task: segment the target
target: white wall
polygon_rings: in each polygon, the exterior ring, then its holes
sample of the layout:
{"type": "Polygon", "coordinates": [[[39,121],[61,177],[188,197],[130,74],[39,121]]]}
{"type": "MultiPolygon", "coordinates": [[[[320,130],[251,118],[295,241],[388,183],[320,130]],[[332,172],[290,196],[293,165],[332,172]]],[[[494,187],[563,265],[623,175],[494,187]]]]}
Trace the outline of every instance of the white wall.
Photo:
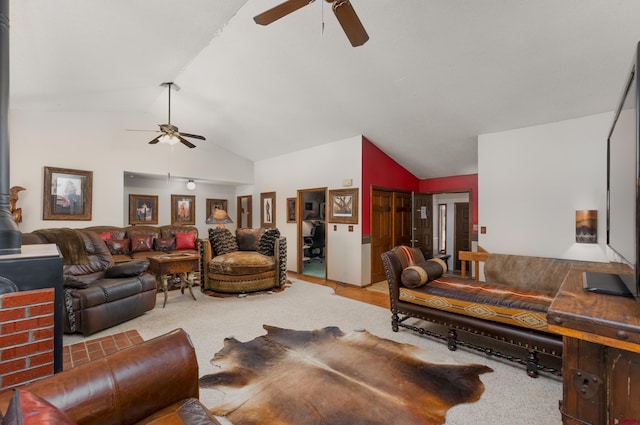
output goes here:
{"type": "MultiPolygon", "coordinates": [[[[20,231],[27,232],[40,228],[55,227],[67,227],[78,228],[96,225],[127,225],[128,217],[123,206],[128,204],[128,194],[124,194],[123,175],[124,170],[143,173],[178,176],[215,181],[225,185],[254,184],[253,163],[216,146],[214,141],[199,142],[194,150],[181,145],[172,148],[162,145],[150,145],[146,142],[152,139],[156,133],[128,132],[127,128],[155,128],[147,115],[119,114],[104,112],[86,112],[69,113],[11,110],[9,119],[10,129],[10,186],[19,185],[28,189],[19,193],[18,207],[23,210],[23,221],[20,225],[20,231]],[[45,166],[93,171],[93,200],[91,221],[42,221],[43,170],[45,166]]],[[[162,213],[170,210],[170,202],[160,201],[160,225],[170,223],[169,216],[162,213]]],[[[206,217],[197,215],[198,224],[203,225],[206,217]]],[[[205,205],[196,202],[198,210],[205,205]]],[[[235,197],[229,201],[235,206],[235,197]]]]}
{"type": "MultiPolygon", "coordinates": [[[[297,271],[298,254],[297,249],[297,224],[286,222],[286,198],[296,197],[298,189],[313,189],[323,187],[330,189],[340,189],[344,179],[352,179],[354,188],[361,188],[362,164],[362,137],[358,136],[303,150],[255,163],[255,184],[253,196],[254,228],[259,225],[260,215],[260,193],[276,191],[276,223],[282,234],[287,237],[288,249],[288,270],[297,271]]],[[[348,231],[348,225],[328,223],[326,249],[327,279],[358,285],[363,285],[363,276],[361,267],[362,257],[361,216],[362,208],[359,208],[359,217],[358,224],[353,226],[353,232],[348,231]]],[[[362,201],[362,191],[359,190],[359,206],[362,201]]]]}
{"type": "Polygon", "coordinates": [[[490,252],[528,255],[594,261],[606,261],[606,139],[613,115],[607,113],[565,121],[497,133],[480,135],[478,139],[479,227],[486,226],[487,234],[478,234],[479,240],[478,245],[490,252]],[[575,211],[583,209],[598,210],[598,244],[579,244],[575,242],[575,211]]]}

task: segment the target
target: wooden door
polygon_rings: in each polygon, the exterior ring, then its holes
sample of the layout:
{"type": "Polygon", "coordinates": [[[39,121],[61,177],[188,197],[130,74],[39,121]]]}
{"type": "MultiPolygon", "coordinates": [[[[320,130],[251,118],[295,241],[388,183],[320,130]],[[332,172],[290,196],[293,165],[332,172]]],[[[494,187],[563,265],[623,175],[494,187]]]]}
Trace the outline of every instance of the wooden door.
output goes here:
{"type": "Polygon", "coordinates": [[[431,194],[415,194],[414,197],[413,219],[414,223],[413,246],[419,248],[422,252],[425,258],[428,259],[433,257],[433,198],[431,194]]]}
{"type": "Polygon", "coordinates": [[[237,196],[237,211],[236,224],[237,228],[252,228],[252,195],[246,195],[244,196],[237,196]]]}
{"type": "Polygon", "coordinates": [[[404,192],[393,192],[393,232],[392,247],[400,245],[404,245],[411,246],[411,194],[404,192]]]}
{"type": "Polygon", "coordinates": [[[393,197],[391,192],[373,189],[371,199],[371,229],[370,234],[371,256],[371,282],[375,283],[386,279],[382,263],[381,254],[389,250],[393,247],[392,242],[392,205],[393,197]]]}
{"type": "Polygon", "coordinates": [[[454,203],[455,212],[454,219],[454,244],[453,261],[452,265],[455,270],[461,270],[461,264],[458,258],[459,251],[471,251],[470,213],[469,205],[468,201],[463,203],[454,203]]]}

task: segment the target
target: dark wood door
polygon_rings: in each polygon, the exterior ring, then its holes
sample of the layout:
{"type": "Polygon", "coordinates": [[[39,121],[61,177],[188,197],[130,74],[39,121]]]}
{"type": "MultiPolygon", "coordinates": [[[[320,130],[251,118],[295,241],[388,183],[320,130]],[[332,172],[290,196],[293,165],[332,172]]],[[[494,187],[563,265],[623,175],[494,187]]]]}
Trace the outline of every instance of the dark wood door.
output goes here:
{"type": "Polygon", "coordinates": [[[427,259],[433,257],[433,198],[431,194],[420,194],[418,193],[414,195],[414,206],[413,210],[414,220],[414,225],[413,246],[419,248],[427,259]]]}
{"type": "Polygon", "coordinates": [[[381,254],[389,250],[393,247],[392,242],[392,203],[393,199],[392,192],[373,189],[371,199],[371,229],[370,234],[371,256],[371,282],[375,283],[386,279],[382,263],[381,254]]]}
{"type": "Polygon", "coordinates": [[[393,192],[393,235],[392,246],[404,245],[411,246],[411,194],[404,192],[393,192]]]}
{"type": "Polygon", "coordinates": [[[453,266],[454,270],[461,270],[461,264],[458,257],[459,251],[471,251],[470,213],[469,205],[468,201],[463,203],[455,203],[454,206],[455,210],[454,219],[455,220],[454,227],[454,239],[453,266]]]}

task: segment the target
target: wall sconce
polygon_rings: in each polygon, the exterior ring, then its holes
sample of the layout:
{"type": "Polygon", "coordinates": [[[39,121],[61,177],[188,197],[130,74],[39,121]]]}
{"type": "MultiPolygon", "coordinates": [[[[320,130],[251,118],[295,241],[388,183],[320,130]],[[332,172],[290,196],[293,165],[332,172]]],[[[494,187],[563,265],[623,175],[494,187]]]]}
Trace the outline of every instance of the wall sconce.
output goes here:
{"type": "Polygon", "coordinates": [[[196,185],[193,179],[190,179],[187,184],[186,186],[188,190],[195,190],[196,186],[196,185]]]}

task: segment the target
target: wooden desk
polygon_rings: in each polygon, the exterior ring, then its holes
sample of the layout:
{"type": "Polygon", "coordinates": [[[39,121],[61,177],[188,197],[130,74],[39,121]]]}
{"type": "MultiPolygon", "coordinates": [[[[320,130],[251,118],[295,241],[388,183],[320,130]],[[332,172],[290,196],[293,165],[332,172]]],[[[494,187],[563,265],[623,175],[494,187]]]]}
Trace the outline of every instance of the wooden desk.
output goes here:
{"type": "Polygon", "coordinates": [[[184,294],[184,287],[187,286],[190,294],[195,301],[196,299],[192,291],[193,279],[193,272],[199,270],[199,264],[200,256],[195,254],[189,254],[179,253],[177,254],[170,254],[158,256],[148,257],[149,263],[149,270],[155,274],[159,287],[163,287],[164,297],[163,309],[166,305],[168,294],[168,276],[174,274],[179,274],[181,283],[180,290],[184,294]]]}
{"type": "Polygon", "coordinates": [[[563,335],[563,391],[562,412],[564,425],[611,424],[617,419],[622,423],[640,423],[640,303],[634,299],[588,292],[583,289],[582,276],[584,271],[631,273],[627,266],[609,264],[595,265],[591,264],[586,266],[572,266],[548,312],[549,330],[563,335]]]}

